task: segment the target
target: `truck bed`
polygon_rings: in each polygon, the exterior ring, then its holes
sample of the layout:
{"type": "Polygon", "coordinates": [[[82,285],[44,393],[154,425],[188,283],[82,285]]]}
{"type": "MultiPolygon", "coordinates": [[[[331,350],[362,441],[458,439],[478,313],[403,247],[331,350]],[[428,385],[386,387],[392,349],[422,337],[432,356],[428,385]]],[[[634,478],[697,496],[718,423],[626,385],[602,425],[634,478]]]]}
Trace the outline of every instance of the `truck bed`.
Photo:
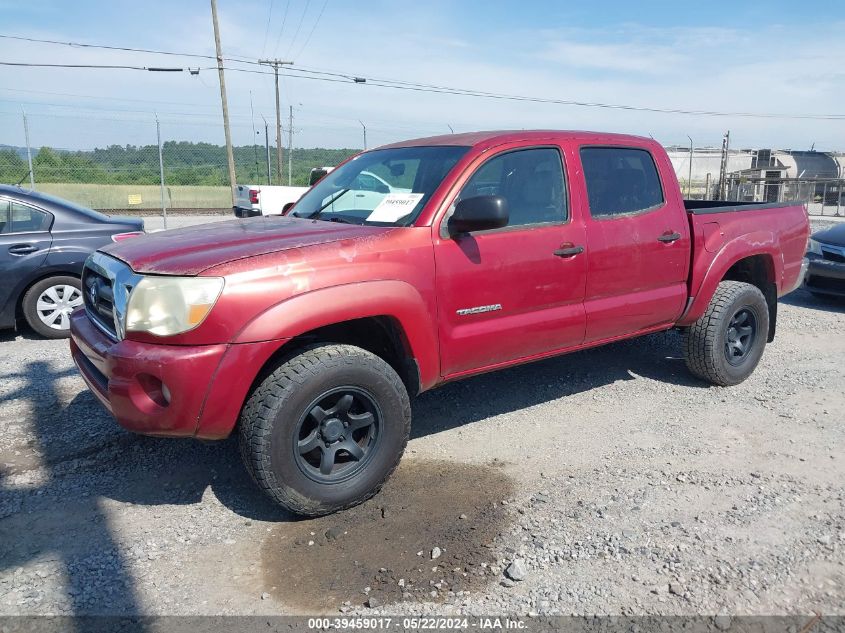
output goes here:
{"type": "Polygon", "coordinates": [[[684,200],[692,237],[691,270],[689,286],[690,305],[678,325],[689,325],[702,314],[719,281],[724,277],[733,263],[743,259],[751,260],[746,265],[765,267],[775,286],[773,290],[777,297],[790,291],[800,282],[802,261],[806,249],[809,232],[806,207],[799,203],[759,203],[753,202],[684,200]]]}
{"type": "Polygon", "coordinates": [[[746,211],[752,211],[800,206],[793,202],[765,202],[767,203],[718,200],[690,200],[684,199],[684,206],[688,212],[696,215],[724,213],[746,211]]]}

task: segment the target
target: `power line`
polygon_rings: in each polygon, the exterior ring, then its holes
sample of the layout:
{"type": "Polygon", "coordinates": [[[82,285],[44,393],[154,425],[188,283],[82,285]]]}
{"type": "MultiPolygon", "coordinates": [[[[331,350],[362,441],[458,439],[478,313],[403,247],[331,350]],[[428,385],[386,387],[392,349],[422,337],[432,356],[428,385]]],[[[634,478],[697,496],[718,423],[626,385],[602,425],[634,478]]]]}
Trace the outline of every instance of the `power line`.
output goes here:
{"type": "Polygon", "coordinates": [[[323,4],[317,17],[303,45],[298,52],[294,58],[299,58],[307,46],[316,29],[325,10],[329,0],[324,0],[323,4]]]}
{"type": "Polygon", "coordinates": [[[263,56],[266,48],[267,41],[271,20],[273,12],[273,8],[274,0],[270,0],[268,16],[265,31],[262,47],[261,55],[263,56]]]}
{"type": "MultiPolygon", "coordinates": [[[[522,95],[506,94],[390,79],[360,77],[353,74],[299,67],[292,67],[279,76],[308,79],[319,79],[344,83],[350,81],[367,85],[401,90],[483,98],[571,106],[694,116],[808,120],[845,120],[845,114],[796,114],[741,112],[706,110],[693,110],[677,108],[663,108],[574,100],[555,99],[522,95]],[[310,76],[288,74],[292,73],[304,73],[310,76]]],[[[66,42],[0,34],[0,38],[55,44],[76,47],[96,48],[209,59],[217,59],[209,55],[124,47],[66,42]]],[[[72,68],[103,68],[160,71],[175,71],[184,69],[153,68],[134,66],[106,65],[36,64],[32,63],[0,62],[0,65],[15,66],[72,68]]],[[[259,61],[238,57],[228,57],[229,62],[258,65],[259,61]]],[[[233,71],[267,75],[271,73],[241,68],[229,68],[233,71]]]]}
{"type": "MultiPolygon", "coordinates": [[[[70,41],[65,41],[27,37],[4,34],[0,34],[0,39],[6,39],[36,43],[40,43],[65,46],[76,48],[84,48],[110,50],[126,52],[136,52],[170,56],[216,60],[215,55],[172,51],[155,49],[126,47],[100,44],[92,44],[70,41]]],[[[241,56],[227,56],[226,59],[240,63],[246,63],[257,64],[257,62],[241,56]]]]}
{"type": "Polygon", "coordinates": [[[294,35],[290,42],[287,50],[284,57],[289,57],[297,38],[300,32],[306,14],[310,5],[310,0],[306,0],[303,11],[301,15],[294,35]]]}
{"type": "Polygon", "coordinates": [[[273,52],[273,56],[275,57],[279,46],[286,22],[287,17],[290,6],[290,0],[287,0],[281,23],[281,25],[276,38],[276,41],[273,52]]]}
{"type": "Polygon", "coordinates": [[[102,49],[129,52],[138,52],[163,55],[209,59],[217,59],[212,55],[207,55],[191,53],[184,53],[151,49],[114,46],[109,45],[91,44],[76,42],[34,38],[4,34],[0,34],[0,38],[37,43],[42,43],[67,46],[77,48],[83,48],[102,49]]]}
{"type": "Polygon", "coordinates": [[[157,72],[184,72],[185,68],[167,67],[154,67],[123,65],[80,64],[39,63],[21,62],[12,62],[0,61],[0,65],[20,67],[66,68],[85,69],[110,69],[133,70],[157,72]]]}
{"type": "MultiPolygon", "coordinates": [[[[388,80],[371,79],[349,75],[310,70],[293,67],[279,75],[301,79],[309,79],[340,83],[349,83],[410,91],[473,97],[502,100],[609,109],[644,112],[698,116],[782,119],[835,120],[845,120],[845,114],[793,114],[771,113],[733,112],[663,108],[571,100],[557,99],[520,95],[493,93],[475,90],[388,80]],[[292,75],[291,71],[324,76],[292,75]]],[[[269,74],[261,71],[239,68],[230,68],[236,72],[269,74]]]]}

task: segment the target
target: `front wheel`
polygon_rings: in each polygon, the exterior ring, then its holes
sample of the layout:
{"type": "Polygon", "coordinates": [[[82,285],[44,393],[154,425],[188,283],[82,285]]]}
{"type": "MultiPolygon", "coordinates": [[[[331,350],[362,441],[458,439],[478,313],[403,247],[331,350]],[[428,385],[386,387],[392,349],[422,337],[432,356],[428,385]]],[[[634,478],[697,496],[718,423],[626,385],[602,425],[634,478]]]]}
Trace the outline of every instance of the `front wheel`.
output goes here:
{"type": "Polygon", "coordinates": [[[736,281],[723,281],[718,286],[704,315],[684,331],[684,348],[686,364],[691,372],[698,377],[719,386],[729,386],[739,384],[751,375],[763,354],[769,332],[769,311],[764,295],[755,285],[736,281]]]}
{"type": "Polygon", "coordinates": [[[265,379],[248,400],[240,419],[241,452],[247,468],[258,485],[276,502],[295,513],[308,516],[323,515],[361,503],[375,494],[397,466],[408,440],[411,416],[408,394],[399,376],[384,360],[361,348],[338,344],[324,344],[307,348],[284,361],[265,379]]]}

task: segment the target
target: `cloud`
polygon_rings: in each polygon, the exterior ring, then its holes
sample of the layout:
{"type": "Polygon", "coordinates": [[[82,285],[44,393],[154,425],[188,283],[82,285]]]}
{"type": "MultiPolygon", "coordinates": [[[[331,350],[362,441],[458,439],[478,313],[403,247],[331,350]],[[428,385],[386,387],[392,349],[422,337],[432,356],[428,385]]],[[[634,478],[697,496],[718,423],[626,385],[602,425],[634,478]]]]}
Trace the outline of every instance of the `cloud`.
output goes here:
{"type": "MultiPolygon", "coordinates": [[[[453,5],[401,5],[378,3],[364,20],[357,6],[331,3],[297,64],[363,76],[547,98],[699,110],[796,113],[840,113],[845,111],[845,84],[840,60],[845,58],[843,23],[707,28],[628,24],[597,28],[528,28],[502,20],[467,26],[453,5]]],[[[294,103],[296,145],[335,147],[361,145],[360,119],[367,125],[370,144],[457,130],[515,128],[591,129],[651,134],[664,143],[686,143],[687,133],[698,143],[716,145],[727,128],[738,146],[845,148],[845,122],[681,116],[474,98],[283,77],[282,108],[294,103]]],[[[199,77],[118,71],[25,71],[0,68],[0,86],[91,96],[84,98],[0,91],[0,127],[17,136],[20,105],[24,101],[39,143],[76,147],[155,140],[152,113],[158,111],[166,138],[221,142],[219,89],[215,70],[202,70],[199,77]],[[38,101],[62,105],[34,105],[38,101]]],[[[148,23],[97,22],[100,32],[86,32],[86,41],[126,42],[143,47],[213,53],[211,22],[206,14],[174,5],[166,22],[152,13],[148,23]]],[[[231,71],[226,74],[235,143],[251,143],[253,119],[263,133],[262,115],[274,121],[273,76],[231,71]]],[[[220,6],[224,54],[258,58],[266,25],[255,17],[266,15],[266,2],[236,7],[220,6]]],[[[61,59],[68,62],[165,63],[148,55],[58,48],[61,59]]],[[[0,39],[0,58],[56,61],[57,48],[13,45],[0,39]]],[[[55,29],[31,29],[34,36],[65,40],[83,37],[55,29]]],[[[290,32],[281,39],[277,54],[302,48],[304,38],[289,42],[290,32]]],[[[167,58],[168,63],[210,67],[214,61],[167,58]]],[[[276,38],[271,27],[266,54],[271,54],[276,38]]]]}
{"type": "Polygon", "coordinates": [[[635,72],[649,74],[666,74],[679,64],[685,61],[685,57],[675,52],[672,48],[661,46],[644,46],[636,44],[597,44],[572,41],[554,41],[548,43],[546,49],[538,54],[538,58],[572,69],[599,69],[618,73],[635,72]]]}

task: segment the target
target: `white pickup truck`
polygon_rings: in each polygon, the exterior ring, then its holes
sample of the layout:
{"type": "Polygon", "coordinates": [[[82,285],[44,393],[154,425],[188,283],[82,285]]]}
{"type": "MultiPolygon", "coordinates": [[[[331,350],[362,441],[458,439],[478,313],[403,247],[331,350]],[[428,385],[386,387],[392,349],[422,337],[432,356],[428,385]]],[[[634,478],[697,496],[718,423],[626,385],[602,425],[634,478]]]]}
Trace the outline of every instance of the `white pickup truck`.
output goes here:
{"type": "Polygon", "coordinates": [[[243,218],[264,215],[281,215],[286,204],[296,202],[310,188],[299,186],[242,185],[237,185],[236,190],[236,202],[233,210],[236,217],[243,218]]]}
{"type": "Polygon", "coordinates": [[[263,215],[279,215],[284,211],[284,207],[290,203],[294,203],[312,186],[323,177],[334,169],[333,165],[313,168],[310,173],[309,182],[309,187],[293,186],[247,185],[238,185],[236,193],[236,203],[233,209],[235,216],[242,218],[263,215]]]}

